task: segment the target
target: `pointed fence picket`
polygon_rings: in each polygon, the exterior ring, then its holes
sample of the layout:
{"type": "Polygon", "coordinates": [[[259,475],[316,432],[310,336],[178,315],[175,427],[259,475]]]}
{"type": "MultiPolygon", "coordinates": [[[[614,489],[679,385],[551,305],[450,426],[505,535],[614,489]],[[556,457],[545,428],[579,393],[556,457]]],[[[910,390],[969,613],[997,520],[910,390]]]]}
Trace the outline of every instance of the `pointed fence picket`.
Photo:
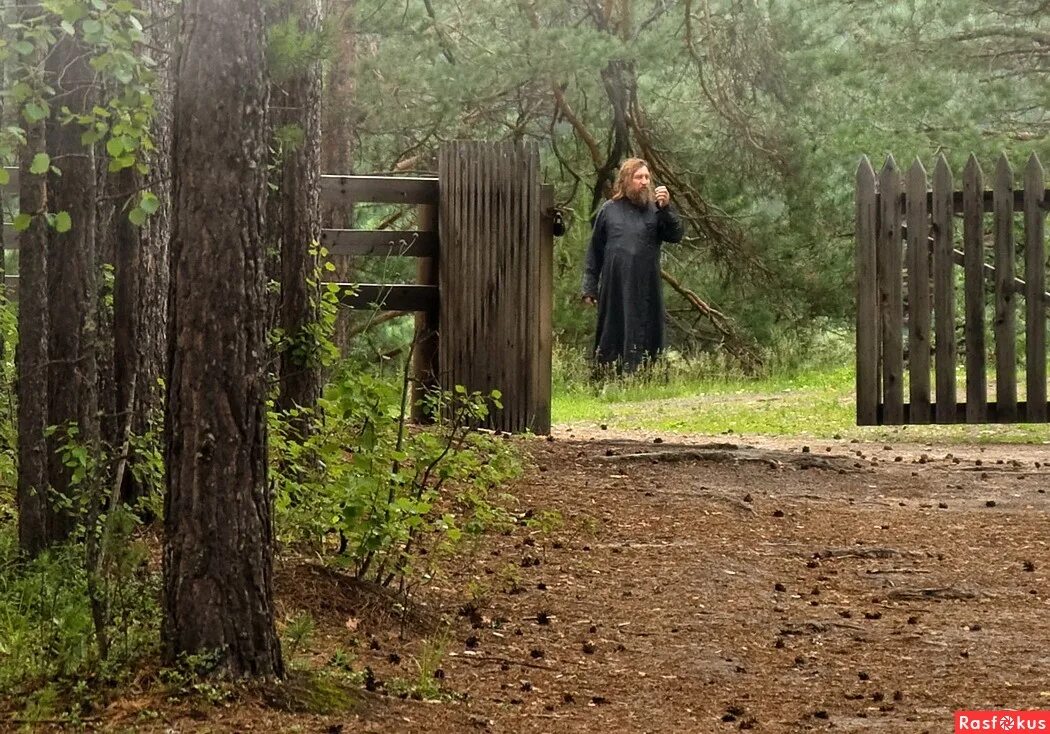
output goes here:
{"type": "Polygon", "coordinates": [[[1024,168],[1021,188],[1016,188],[1013,168],[1004,153],[997,161],[991,189],[984,189],[984,176],[976,157],[971,155],[963,171],[961,191],[954,188],[952,169],[943,155],[936,159],[931,187],[925,167],[917,159],[904,176],[891,155],[877,174],[866,156],[861,160],[856,173],[855,222],[857,293],[857,424],[1047,422],[1050,411],[1047,401],[1047,316],[1045,219],[1050,202],[1042,165],[1033,153],[1024,168]],[[1023,317],[1025,400],[1018,399],[1018,312],[1023,317]],[[987,352],[990,336],[994,345],[995,401],[989,401],[987,352]],[[956,376],[960,360],[960,336],[965,370],[965,401],[958,402],[956,376]],[[961,274],[963,303],[959,318],[957,280],[961,274]],[[933,358],[934,392],[930,390],[931,353],[933,358]],[[1023,311],[1017,303],[1018,296],[1026,300],[1023,311]],[[904,401],[906,376],[908,401],[904,401]]]}

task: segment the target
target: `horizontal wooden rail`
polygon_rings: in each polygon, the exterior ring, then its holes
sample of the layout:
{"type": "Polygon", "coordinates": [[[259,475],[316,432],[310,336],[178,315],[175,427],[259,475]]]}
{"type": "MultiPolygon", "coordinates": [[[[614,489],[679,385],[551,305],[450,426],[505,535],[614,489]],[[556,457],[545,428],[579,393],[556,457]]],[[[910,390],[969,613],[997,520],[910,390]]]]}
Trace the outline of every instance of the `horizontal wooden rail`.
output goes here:
{"type": "MultiPolygon", "coordinates": [[[[322,175],[321,180],[321,194],[323,199],[357,202],[403,204],[437,204],[439,189],[437,177],[388,176],[379,175],[322,175]]],[[[11,190],[18,190],[19,172],[16,167],[5,167],[9,174],[9,182],[5,188],[11,190]]]]}
{"type": "MultiPolygon", "coordinates": [[[[1024,197],[1025,193],[1023,188],[1018,188],[1012,191],[1013,212],[1024,212],[1024,197]]],[[[993,211],[994,201],[994,194],[992,190],[984,189],[982,195],[984,211],[989,214],[993,211]]],[[[954,191],[952,195],[952,206],[954,214],[961,214],[963,210],[963,191],[954,191]]],[[[927,191],[927,207],[932,207],[933,197],[932,191],[927,191]]],[[[1050,202],[1050,189],[1044,189],[1043,202],[1050,202]]],[[[905,197],[903,193],[899,195],[900,209],[903,213],[905,197]]],[[[881,200],[881,192],[875,194],[877,205],[881,200]]],[[[1050,205],[1043,203],[1043,210],[1050,210],[1050,205]]]]}
{"type": "MultiPolygon", "coordinates": [[[[436,256],[438,249],[438,237],[435,231],[388,231],[333,229],[322,230],[321,243],[331,255],[395,256],[423,258],[436,256]]],[[[3,223],[3,238],[4,248],[8,250],[19,250],[18,233],[10,223],[3,223]]]]}
{"type": "MultiPolygon", "coordinates": [[[[1015,290],[1022,298],[1026,296],[1027,285],[1025,280],[1015,276],[1013,279],[1013,285],[1015,290]]],[[[957,248],[953,248],[952,253],[952,259],[954,264],[965,267],[965,254],[963,250],[957,248]]],[[[985,277],[994,282],[997,270],[993,264],[984,261],[983,266],[983,270],[985,277]]],[[[1043,296],[1046,307],[1050,307],[1050,291],[1044,291],[1043,296]]],[[[906,225],[900,229],[902,233],[901,238],[904,242],[908,240],[908,231],[906,225]]],[[[934,239],[929,237],[927,241],[931,251],[934,246],[934,239]]]]}
{"type": "MultiPolygon", "coordinates": [[[[410,284],[353,284],[339,283],[342,290],[340,297],[340,304],[351,309],[413,312],[436,308],[438,304],[439,292],[438,286],[410,284]]],[[[8,296],[17,300],[19,284],[17,275],[6,275],[5,280],[8,296]]]]}
{"type": "MultiPolygon", "coordinates": [[[[415,205],[422,204],[437,205],[439,195],[439,186],[437,177],[322,175],[321,180],[321,198],[326,201],[372,203],[407,204],[415,205]]],[[[1,188],[10,192],[16,192],[19,184],[19,172],[17,168],[5,167],[9,175],[8,185],[1,188]]]]}
{"type": "Polygon", "coordinates": [[[438,236],[435,231],[394,231],[343,229],[324,229],[321,234],[321,243],[332,255],[364,255],[383,256],[432,257],[437,254],[438,236]]]}
{"type": "Polygon", "coordinates": [[[344,284],[339,284],[344,289],[340,297],[341,305],[355,309],[376,309],[386,311],[424,311],[437,307],[439,296],[438,287],[433,285],[401,284],[390,285],[382,284],[344,284]]]}
{"type": "MultiPolygon", "coordinates": [[[[1013,279],[1013,284],[1016,291],[1022,298],[1026,296],[1027,282],[1023,279],[1015,276],[1013,279]]],[[[983,265],[983,270],[986,277],[990,280],[994,281],[997,272],[995,266],[986,262],[983,265]]],[[[965,254],[962,250],[955,248],[953,251],[953,259],[954,263],[961,266],[965,266],[965,254]]],[[[1043,294],[1044,304],[1050,308],[1050,292],[1044,291],[1043,294]]]]}
{"type": "MultiPolygon", "coordinates": [[[[1018,401],[1016,405],[1016,413],[1004,417],[996,402],[987,402],[987,418],[981,423],[1023,423],[1030,422],[1028,405],[1027,401],[1018,401]]],[[[953,411],[949,409],[953,417],[952,423],[966,423],[966,403],[956,403],[953,411]]],[[[903,403],[903,420],[907,425],[911,420],[911,413],[912,407],[910,403],[903,403]]],[[[880,403],[877,408],[877,425],[884,425],[884,405],[880,403]]],[[[931,403],[931,415],[936,415],[936,403],[931,403]]],[[[1041,419],[1036,421],[1041,423],[1046,421],[1041,419]]],[[[1050,402],[1046,408],[1050,411],[1050,402]]]]}
{"type": "Polygon", "coordinates": [[[321,180],[321,198],[328,201],[406,204],[438,204],[439,186],[437,177],[362,176],[348,176],[322,175],[321,180]]]}

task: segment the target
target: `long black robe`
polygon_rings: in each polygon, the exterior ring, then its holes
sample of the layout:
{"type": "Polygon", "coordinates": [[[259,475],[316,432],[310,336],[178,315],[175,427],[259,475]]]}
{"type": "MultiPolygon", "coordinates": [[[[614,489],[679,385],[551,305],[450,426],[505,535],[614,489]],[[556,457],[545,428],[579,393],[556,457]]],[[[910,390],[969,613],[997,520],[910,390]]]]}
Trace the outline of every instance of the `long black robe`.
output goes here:
{"type": "Polygon", "coordinates": [[[582,291],[584,295],[596,296],[598,300],[598,315],[593,358],[601,365],[615,364],[624,371],[631,372],[644,362],[655,359],[664,348],[664,311],[661,275],[661,242],[680,242],[684,232],[680,219],[671,204],[662,209],[653,204],[641,207],[624,198],[606,202],[596,217],[587,254],[582,291]]]}

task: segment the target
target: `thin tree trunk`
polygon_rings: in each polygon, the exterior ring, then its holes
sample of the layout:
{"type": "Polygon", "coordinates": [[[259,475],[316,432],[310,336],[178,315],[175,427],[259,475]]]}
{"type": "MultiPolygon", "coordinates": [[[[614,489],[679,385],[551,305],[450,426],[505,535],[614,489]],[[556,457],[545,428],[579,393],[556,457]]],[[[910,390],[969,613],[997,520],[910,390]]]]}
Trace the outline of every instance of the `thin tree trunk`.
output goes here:
{"type": "MultiPolygon", "coordinates": [[[[123,436],[129,423],[131,433],[142,436],[149,428],[150,419],[162,410],[164,396],[158,380],[166,375],[169,277],[168,270],[168,251],[171,232],[171,189],[172,59],[165,54],[158,61],[157,80],[154,86],[154,116],[151,128],[154,150],[149,159],[149,172],[145,177],[132,169],[122,170],[117,191],[122,203],[134,198],[140,189],[147,189],[157,197],[160,208],[140,227],[132,226],[125,212],[118,211],[113,226],[116,241],[114,309],[115,374],[117,422],[119,433],[123,436]]],[[[150,26],[148,40],[155,49],[174,49],[173,22],[159,22],[150,26]]],[[[132,471],[124,472],[121,490],[122,501],[132,506],[144,497],[146,489],[137,482],[132,471]]],[[[147,4],[151,17],[164,18],[173,12],[172,4],[166,0],[153,0],[147,4]]]]}
{"type": "MultiPolygon", "coordinates": [[[[350,175],[354,173],[353,156],[355,130],[353,124],[354,111],[353,102],[356,90],[353,68],[357,55],[357,35],[354,31],[356,0],[346,0],[337,18],[331,19],[338,29],[335,53],[329,65],[323,105],[323,131],[321,158],[322,173],[344,175],[350,175]]],[[[321,225],[336,228],[352,228],[354,224],[354,206],[352,202],[322,203],[321,225]]],[[[350,309],[340,309],[336,316],[334,341],[343,356],[348,355],[352,326],[350,309]]],[[[344,255],[329,256],[336,269],[333,275],[339,282],[352,282],[353,257],[344,255]]]]}
{"type": "MultiPolygon", "coordinates": [[[[321,149],[321,64],[314,60],[308,68],[296,70],[293,76],[280,82],[284,124],[295,124],[302,132],[302,141],[282,159],[280,191],[281,211],[281,288],[280,325],[290,344],[280,354],[280,391],[277,402],[278,410],[289,410],[295,407],[314,408],[320,395],[321,381],[318,347],[314,340],[320,314],[319,304],[320,294],[317,278],[317,257],[313,252],[320,238],[320,215],[319,204],[321,149]]],[[[294,0],[283,7],[289,18],[298,18],[300,30],[305,33],[319,33],[321,26],[321,10],[318,0],[294,0]]],[[[300,431],[305,430],[306,422],[299,422],[300,431]]]]}
{"type": "MultiPolygon", "coordinates": [[[[123,193],[142,186],[143,176],[132,168],[127,168],[110,177],[119,201],[110,223],[114,255],[113,328],[114,371],[113,376],[114,395],[113,406],[115,418],[112,446],[120,445],[118,436],[125,434],[124,427],[132,420],[133,398],[140,366],[140,355],[138,347],[143,319],[140,307],[143,284],[141,277],[143,247],[146,243],[142,230],[131,223],[124,205],[127,201],[123,193]]],[[[133,500],[126,486],[122,492],[126,499],[133,500]]]]}
{"type": "Polygon", "coordinates": [[[182,21],[174,123],[174,213],[173,218],[170,359],[167,406],[167,492],[165,500],[165,613],[162,638],[169,663],[183,654],[218,652],[218,670],[233,677],[281,675],[284,670],[274,620],[272,589],[272,504],[267,482],[265,415],[264,251],[262,229],[266,183],[267,85],[264,72],[264,33],[262,5],[254,0],[185,0],[180,9],[182,21]]]}
{"type": "Polygon", "coordinates": [[[99,285],[97,297],[98,333],[96,344],[96,356],[98,380],[98,401],[100,417],[100,434],[103,445],[112,447],[117,445],[120,435],[116,381],[115,328],[115,289],[120,286],[116,279],[116,250],[118,234],[115,230],[116,220],[120,215],[113,197],[121,183],[120,179],[127,172],[111,173],[107,170],[109,159],[102,147],[96,150],[96,211],[95,234],[98,273],[103,274],[108,267],[112,276],[108,288],[104,278],[99,285]]]}
{"type": "MultiPolygon", "coordinates": [[[[96,175],[93,150],[81,143],[82,128],[75,123],[63,124],[53,117],[48,123],[47,146],[53,165],[61,170],[61,175],[53,173],[48,178],[48,205],[52,212],[68,212],[73,228],[64,234],[51,229],[48,246],[47,278],[49,314],[48,421],[61,429],[49,438],[49,476],[52,490],[64,498],[71,495],[72,469],[63,465],[58,449],[66,440],[64,427],[76,423],[79,432],[77,440],[97,456],[99,429],[96,345],[98,326],[97,302],[96,217],[96,175]]],[[[90,67],[86,50],[72,37],[63,35],[49,54],[47,68],[56,93],[52,108],[67,107],[73,114],[88,114],[95,103],[94,71],[90,67]]],[[[73,513],[65,512],[58,519],[56,539],[67,537],[73,531],[75,520],[73,513]]]]}
{"type": "Polygon", "coordinates": [[[19,341],[16,356],[18,410],[18,474],[17,495],[19,546],[25,552],[34,556],[54,542],[55,508],[46,492],[49,485],[47,444],[44,433],[47,423],[48,353],[47,227],[43,214],[46,210],[46,177],[29,174],[32,157],[45,149],[45,125],[41,122],[26,127],[27,142],[21,156],[19,197],[21,211],[34,215],[30,227],[20,234],[18,333],[19,341]]]}

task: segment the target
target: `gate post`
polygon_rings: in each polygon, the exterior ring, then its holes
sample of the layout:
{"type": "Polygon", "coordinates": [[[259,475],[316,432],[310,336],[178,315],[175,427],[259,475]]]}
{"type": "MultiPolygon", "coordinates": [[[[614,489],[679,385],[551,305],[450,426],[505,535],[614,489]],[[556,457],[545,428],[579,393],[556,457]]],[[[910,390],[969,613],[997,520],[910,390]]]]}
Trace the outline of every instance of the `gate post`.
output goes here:
{"type": "MultiPolygon", "coordinates": [[[[439,369],[439,332],[440,309],[437,304],[415,314],[414,348],[412,362],[411,420],[417,423],[429,422],[434,417],[429,415],[422,401],[428,393],[437,388],[439,369]]],[[[441,255],[441,245],[438,237],[437,252],[431,257],[419,258],[417,265],[417,283],[421,285],[438,286],[438,265],[441,255]]],[[[417,208],[417,228],[421,231],[438,231],[438,206],[425,204],[417,208]]]]}

